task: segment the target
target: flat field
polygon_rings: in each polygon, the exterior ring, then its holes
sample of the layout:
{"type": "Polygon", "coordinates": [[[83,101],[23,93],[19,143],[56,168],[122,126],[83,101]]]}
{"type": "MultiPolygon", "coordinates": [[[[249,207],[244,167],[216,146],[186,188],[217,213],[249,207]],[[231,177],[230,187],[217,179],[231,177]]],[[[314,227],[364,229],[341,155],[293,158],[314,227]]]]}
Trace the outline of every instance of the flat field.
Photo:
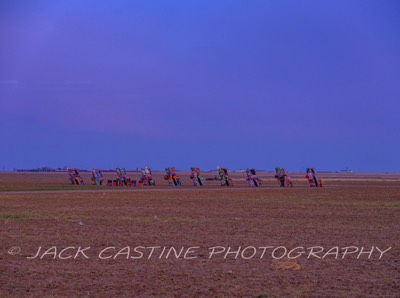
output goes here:
{"type": "MultiPolygon", "coordinates": [[[[195,188],[188,178],[189,174],[182,171],[183,188],[168,187],[162,173],[155,173],[156,187],[119,188],[91,185],[90,173],[81,173],[86,183],[82,186],[68,186],[67,173],[0,173],[0,297],[136,297],[383,297],[400,297],[400,174],[384,174],[321,173],[324,188],[309,188],[303,173],[293,173],[294,188],[279,188],[271,173],[260,173],[264,183],[260,188],[249,188],[244,179],[246,173],[233,173],[234,187],[221,187],[217,181],[210,181],[205,187],[195,188]]],[[[139,173],[130,172],[130,176],[138,181],[139,173]]],[[[105,173],[106,179],[112,179],[115,174],[105,173]]],[[[216,173],[203,173],[208,178],[214,177],[216,173]]]]}

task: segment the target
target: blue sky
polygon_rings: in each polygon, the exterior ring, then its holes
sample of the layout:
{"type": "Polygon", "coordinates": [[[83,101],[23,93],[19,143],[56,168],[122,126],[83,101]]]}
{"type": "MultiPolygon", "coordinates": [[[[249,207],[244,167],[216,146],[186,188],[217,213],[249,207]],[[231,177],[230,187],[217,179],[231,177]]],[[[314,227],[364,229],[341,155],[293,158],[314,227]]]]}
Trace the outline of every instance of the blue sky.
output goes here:
{"type": "Polygon", "coordinates": [[[399,109],[400,81],[400,1],[100,1],[0,1],[0,169],[26,168],[42,166],[92,168],[136,167],[149,166],[158,170],[169,165],[183,170],[195,165],[208,170],[214,167],[272,169],[279,165],[296,172],[312,165],[319,170],[339,170],[346,167],[359,171],[400,171],[399,109]]]}

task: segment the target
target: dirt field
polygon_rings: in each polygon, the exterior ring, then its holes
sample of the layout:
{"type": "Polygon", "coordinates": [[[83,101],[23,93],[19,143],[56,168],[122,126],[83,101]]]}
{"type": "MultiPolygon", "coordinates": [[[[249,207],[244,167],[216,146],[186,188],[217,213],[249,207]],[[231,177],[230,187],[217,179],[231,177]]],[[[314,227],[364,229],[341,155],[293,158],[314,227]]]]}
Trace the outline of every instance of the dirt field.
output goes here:
{"type": "MultiPolygon", "coordinates": [[[[88,173],[82,173],[86,186],[68,186],[66,173],[0,173],[0,297],[34,296],[39,297],[154,297],[322,297],[400,297],[400,174],[350,174],[322,173],[324,188],[309,188],[303,173],[293,173],[295,188],[279,188],[271,173],[260,173],[265,185],[260,188],[248,188],[243,173],[233,173],[235,187],[223,189],[216,180],[201,188],[193,187],[187,173],[180,173],[184,184],[183,188],[172,188],[162,179],[163,173],[155,174],[157,187],[117,188],[91,185],[88,173]]],[[[140,173],[129,173],[137,181],[140,173]]],[[[106,178],[113,178],[114,174],[106,172],[106,178]]],[[[206,177],[213,177],[216,173],[204,173],[206,177]]]]}

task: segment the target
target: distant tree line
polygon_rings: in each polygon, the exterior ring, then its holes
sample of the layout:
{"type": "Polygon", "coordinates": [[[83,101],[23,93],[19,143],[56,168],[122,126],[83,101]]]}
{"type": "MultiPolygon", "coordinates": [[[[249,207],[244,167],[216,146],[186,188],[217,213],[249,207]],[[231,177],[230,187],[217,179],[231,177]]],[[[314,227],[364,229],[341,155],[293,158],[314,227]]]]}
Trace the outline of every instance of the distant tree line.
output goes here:
{"type": "Polygon", "coordinates": [[[58,168],[42,167],[38,167],[40,168],[24,169],[14,169],[15,172],[50,172],[65,171],[68,169],[66,168],[58,168]]]}

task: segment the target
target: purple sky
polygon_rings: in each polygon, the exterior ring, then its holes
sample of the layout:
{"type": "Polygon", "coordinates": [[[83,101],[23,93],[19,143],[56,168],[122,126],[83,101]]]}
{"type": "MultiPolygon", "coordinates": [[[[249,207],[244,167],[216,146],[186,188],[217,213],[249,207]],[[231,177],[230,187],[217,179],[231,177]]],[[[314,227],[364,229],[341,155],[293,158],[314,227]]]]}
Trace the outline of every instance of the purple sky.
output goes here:
{"type": "Polygon", "coordinates": [[[0,170],[46,166],[55,167],[104,168],[149,166],[158,170],[170,165],[183,170],[193,166],[210,169],[219,165],[233,169],[251,167],[270,170],[281,165],[290,171],[298,171],[313,165],[317,170],[339,170],[346,167],[358,171],[400,171],[400,1],[350,1],[104,1],[98,0],[38,1],[2,0],[0,4],[0,170]]]}

